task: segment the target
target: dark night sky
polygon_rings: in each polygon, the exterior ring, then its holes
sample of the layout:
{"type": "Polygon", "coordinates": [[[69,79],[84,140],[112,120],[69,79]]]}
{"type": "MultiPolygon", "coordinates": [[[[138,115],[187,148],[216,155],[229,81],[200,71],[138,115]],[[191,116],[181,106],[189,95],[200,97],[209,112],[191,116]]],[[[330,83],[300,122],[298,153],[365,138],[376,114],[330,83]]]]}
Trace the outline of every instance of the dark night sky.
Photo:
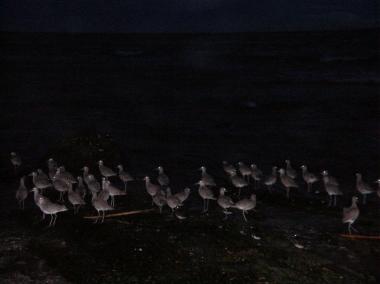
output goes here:
{"type": "Polygon", "coordinates": [[[61,0],[57,1],[41,0],[0,0],[1,18],[1,29],[8,31],[42,31],[87,32],[224,32],[247,31],[335,29],[359,28],[379,26],[379,0],[123,0],[77,0],[73,1],[61,0]]]}

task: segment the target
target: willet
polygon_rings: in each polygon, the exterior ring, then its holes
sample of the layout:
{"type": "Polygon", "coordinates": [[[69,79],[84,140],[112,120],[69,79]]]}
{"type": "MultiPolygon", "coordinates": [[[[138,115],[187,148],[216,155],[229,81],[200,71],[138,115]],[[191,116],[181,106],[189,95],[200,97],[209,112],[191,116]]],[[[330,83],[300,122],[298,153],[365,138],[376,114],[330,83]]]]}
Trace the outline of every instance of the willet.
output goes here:
{"type": "Polygon", "coordinates": [[[157,167],[158,173],[157,182],[163,187],[165,187],[169,185],[170,181],[168,176],[166,175],[162,166],[158,166],[160,167],[157,167]]]}
{"type": "Polygon", "coordinates": [[[97,210],[98,214],[98,215],[94,223],[97,223],[100,217],[102,217],[101,224],[102,223],[104,222],[105,215],[105,211],[109,211],[115,209],[111,206],[103,199],[95,193],[93,193],[92,198],[92,203],[93,207],[97,210]],[[102,216],[101,215],[102,213],[102,216]]]}
{"type": "Polygon", "coordinates": [[[73,190],[72,185],[71,183],[69,186],[68,194],[68,198],[69,202],[73,205],[74,209],[74,214],[77,214],[81,205],[85,205],[85,202],[81,196],[79,192],[73,190]]]}
{"type": "Polygon", "coordinates": [[[47,174],[42,171],[44,170],[40,169],[37,169],[37,173],[38,175],[41,179],[45,179],[45,180],[49,181],[49,178],[47,174]]]}
{"type": "Polygon", "coordinates": [[[236,171],[230,174],[231,183],[232,183],[234,187],[238,188],[238,195],[240,198],[241,190],[241,189],[248,186],[248,182],[243,178],[237,175],[237,173],[236,171]]]}
{"type": "Polygon", "coordinates": [[[223,209],[223,214],[224,212],[225,218],[223,219],[227,219],[228,214],[232,213],[231,212],[227,210],[235,205],[231,197],[225,195],[226,190],[227,192],[226,188],[222,187],[221,189],[220,187],[219,195],[217,201],[218,205],[223,209]]]}
{"type": "MultiPolygon", "coordinates": [[[[57,218],[57,213],[61,212],[66,211],[68,210],[66,206],[64,205],[59,204],[51,202],[48,198],[40,198],[35,196],[35,199],[39,198],[38,202],[36,203],[42,212],[46,215],[50,215],[51,218],[49,223],[49,227],[51,226],[55,226],[55,225],[57,218]]],[[[33,190],[32,191],[36,194],[34,195],[39,194],[37,188],[33,188],[33,190]]]]}
{"type": "Polygon", "coordinates": [[[271,175],[267,176],[265,180],[264,179],[264,184],[266,185],[269,191],[271,191],[272,187],[277,181],[277,167],[275,166],[272,167],[272,171],[271,175]]]}
{"type": "Polygon", "coordinates": [[[290,197],[290,189],[293,188],[298,188],[298,186],[296,182],[290,177],[285,174],[285,170],[281,168],[279,171],[280,175],[280,179],[283,185],[286,189],[286,195],[288,200],[290,197]]]}
{"type": "Polygon", "coordinates": [[[33,183],[36,188],[43,190],[43,189],[52,187],[52,184],[46,178],[42,178],[38,176],[37,172],[33,172],[28,176],[32,176],[33,179],[33,183]]]}
{"type": "MultiPolygon", "coordinates": [[[[45,198],[46,198],[46,197],[39,193],[39,189],[35,187],[29,192],[33,192],[34,194],[34,200],[35,204],[39,207],[41,205],[39,205],[41,201],[45,198]]],[[[42,219],[46,218],[45,217],[44,211],[43,213],[42,211],[43,216],[42,214],[42,219]]]]}
{"type": "Polygon", "coordinates": [[[173,196],[171,190],[168,186],[166,189],[166,199],[167,205],[171,208],[173,215],[174,213],[174,211],[182,205],[180,200],[174,195],[173,196]]]}
{"type": "Polygon", "coordinates": [[[303,165],[301,166],[303,178],[307,185],[308,192],[310,192],[312,191],[312,187],[313,183],[317,182],[319,180],[317,176],[310,172],[308,170],[306,165],[303,165]]]}
{"type": "Polygon", "coordinates": [[[198,169],[201,170],[201,179],[206,186],[212,186],[210,187],[216,186],[215,180],[214,179],[211,175],[207,173],[207,170],[205,166],[202,166],[198,169]]]}
{"type": "Polygon", "coordinates": [[[116,176],[116,173],[110,168],[105,166],[102,160],[99,160],[98,162],[99,168],[99,172],[100,170],[101,175],[107,179],[110,177],[115,176],[116,176]]]}
{"type": "Polygon", "coordinates": [[[77,181],[71,173],[67,171],[66,170],[64,166],[59,166],[61,167],[58,167],[56,174],[54,177],[56,179],[58,179],[67,183],[67,184],[76,183],[77,183],[77,181]]]}
{"type": "MultiPolygon", "coordinates": [[[[155,196],[159,191],[160,193],[161,188],[160,186],[155,184],[151,183],[150,178],[148,176],[144,177],[144,178],[146,190],[151,197],[155,196]]],[[[153,205],[153,200],[152,203],[153,205]]]]}
{"type": "Polygon", "coordinates": [[[83,172],[83,178],[84,182],[88,185],[89,179],[89,175],[90,175],[89,171],[89,167],[85,166],[82,168],[83,172]]]}
{"type": "Polygon", "coordinates": [[[244,162],[238,162],[238,165],[239,171],[242,177],[248,182],[250,181],[250,177],[252,173],[251,168],[243,163],[244,162]]]}
{"type": "Polygon", "coordinates": [[[201,179],[197,184],[199,185],[198,193],[203,200],[203,212],[207,212],[209,207],[209,200],[216,200],[216,198],[214,195],[213,191],[209,188],[207,186],[201,179]]]}
{"type": "Polygon", "coordinates": [[[343,215],[342,222],[345,223],[343,224],[348,223],[348,229],[350,236],[351,234],[351,229],[352,229],[357,232],[357,231],[352,225],[356,220],[359,216],[360,212],[358,207],[357,205],[358,199],[355,195],[353,198],[352,196],[352,202],[351,206],[347,208],[343,208],[343,215]]]}
{"type": "Polygon", "coordinates": [[[330,175],[329,174],[327,170],[323,170],[321,174],[322,174],[322,178],[324,183],[332,184],[335,185],[339,186],[339,183],[336,178],[330,175]]]}
{"type": "Polygon", "coordinates": [[[247,211],[252,210],[256,207],[256,195],[254,194],[252,194],[250,198],[251,199],[245,199],[247,198],[238,201],[235,203],[234,208],[236,208],[242,211],[242,215],[243,215],[245,221],[248,222],[248,221],[245,214],[247,211]]]}
{"type": "Polygon", "coordinates": [[[114,207],[115,207],[115,196],[117,196],[126,195],[126,191],[120,189],[111,184],[111,182],[107,180],[106,182],[105,180],[105,189],[108,191],[111,198],[111,206],[114,207]]]}
{"type": "Polygon", "coordinates": [[[363,198],[363,204],[366,204],[366,196],[375,192],[369,185],[362,180],[362,176],[360,173],[356,173],[356,188],[358,192],[362,194],[363,198]]]}
{"type": "Polygon", "coordinates": [[[28,195],[28,190],[25,185],[25,176],[24,176],[20,178],[20,183],[18,188],[16,192],[16,199],[18,202],[19,206],[23,211],[24,209],[24,202],[28,195]]]}
{"type": "Polygon", "coordinates": [[[337,196],[339,195],[343,195],[343,194],[339,188],[339,185],[332,183],[327,182],[327,180],[323,180],[325,189],[327,193],[329,196],[329,207],[332,206],[334,206],[335,208],[337,201],[337,196]]]}
{"type": "Polygon", "coordinates": [[[15,170],[16,171],[22,164],[22,160],[20,156],[16,153],[15,152],[11,152],[10,155],[10,161],[13,166],[15,170]]]}
{"type": "Polygon", "coordinates": [[[53,185],[56,190],[60,193],[59,201],[63,202],[63,195],[64,193],[69,191],[69,190],[72,185],[71,183],[67,183],[66,181],[59,179],[56,177],[54,177],[53,180],[53,185]]]}
{"type": "Polygon", "coordinates": [[[295,169],[294,170],[292,166],[291,165],[290,159],[285,161],[286,165],[286,175],[291,178],[294,179],[297,177],[297,173],[295,169]]]}
{"type": "Polygon", "coordinates": [[[235,172],[236,172],[236,168],[232,165],[227,162],[228,161],[226,161],[221,162],[223,163],[223,168],[224,170],[229,176],[235,172]]]}
{"type": "Polygon", "coordinates": [[[100,191],[101,187],[100,183],[95,179],[94,175],[91,175],[91,174],[87,176],[87,184],[88,188],[92,194],[96,194],[100,191]]]}
{"type": "Polygon", "coordinates": [[[166,195],[165,197],[165,192],[162,190],[161,190],[154,196],[153,197],[153,202],[159,209],[160,214],[162,214],[162,208],[167,204],[166,195]]]}
{"type": "Polygon", "coordinates": [[[256,164],[251,164],[251,175],[254,180],[254,185],[256,189],[257,187],[263,176],[263,175],[262,171],[258,168],[256,164]]]}
{"type": "Polygon", "coordinates": [[[83,179],[83,178],[79,176],[77,177],[78,183],[75,191],[84,199],[87,193],[87,190],[84,184],[83,179]]]}
{"type": "Polygon", "coordinates": [[[179,199],[181,203],[185,202],[189,196],[191,191],[190,188],[186,187],[184,190],[173,195],[175,196],[175,197],[179,199]]]}
{"type": "Polygon", "coordinates": [[[122,165],[118,165],[117,167],[119,171],[119,173],[118,175],[120,179],[124,184],[124,189],[126,192],[127,184],[128,182],[133,181],[134,181],[134,179],[129,173],[125,171],[122,165]]]}
{"type": "Polygon", "coordinates": [[[55,175],[58,168],[57,162],[55,161],[53,160],[55,159],[49,158],[47,162],[48,168],[48,174],[50,179],[52,180],[55,175]]]}

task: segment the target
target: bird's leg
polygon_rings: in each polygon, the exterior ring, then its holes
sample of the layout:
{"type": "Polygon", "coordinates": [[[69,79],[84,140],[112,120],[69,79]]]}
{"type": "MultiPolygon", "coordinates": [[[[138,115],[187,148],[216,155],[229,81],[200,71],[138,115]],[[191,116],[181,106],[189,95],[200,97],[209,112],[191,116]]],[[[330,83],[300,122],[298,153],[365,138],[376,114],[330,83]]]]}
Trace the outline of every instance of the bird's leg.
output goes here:
{"type": "Polygon", "coordinates": [[[351,223],[349,223],[348,227],[349,235],[351,235],[351,223]]]}
{"type": "Polygon", "coordinates": [[[53,215],[50,215],[50,221],[48,227],[51,227],[53,218],[53,215]]]}
{"type": "Polygon", "coordinates": [[[243,209],[242,213],[245,221],[248,222],[247,217],[246,219],[245,211],[243,209]]]}
{"type": "Polygon", "coordinates": [[[328,207],[331,207],[332,201],[332,197],[333,196],[329,195],[329,200],[328,207]]]}
{"type": "Polygon", "coordinates": [[[337,203],[337,195],[334,195],[334,207],[336,207],[337,203]]]}
{"type": "Polygon", "coordinates": [[[125,182],[124,182],[124,191],[126,192],[127,187],[127,183],[125,182]]]}
{"type": "Polygon", "coordinates": [[[98,215],[94,222],[95,223],[97,223],[100,216],[100,211],[96,211],[98,212],[98,215]]]}
{"type": "Polygon", "coordinates": [[[105,213],[105,211],[102,211],[103,215],[102,213],[102,222],[100,223],[104,223],[105,213]]]}
{"type": "Polygon", "coordinates": [[[45,213],[42,214],[42,219],[40,220],[44,220],[45,218],[45,213]]]}
{"type": "Polygon", "coordinates": [[[206,199],[206,210],[208,213],[209,205],[209,199],[206,199]]]}
{"type": "Polygon", "coordinates": [[[162,214],[162,206],[160,206],[159,209],[160,214],[162,214]]]}
{"type": "Polygon", "coordinates": [[[53,226],[54,227],[56,223],[57,218],[57,214],[54,214],[53,217],[54,217],[53,226]]]}
{"type": "Polygon", "coordinates": [[[311,191],[311,184],[309,183],[307,183],[307,187],[309,194],[311,191]]]}
{"type": "Polygon", "coordinates": [[[352,226],[352,223],[350,226],[353,231],[358,232],[358,230],[352,226]]]}

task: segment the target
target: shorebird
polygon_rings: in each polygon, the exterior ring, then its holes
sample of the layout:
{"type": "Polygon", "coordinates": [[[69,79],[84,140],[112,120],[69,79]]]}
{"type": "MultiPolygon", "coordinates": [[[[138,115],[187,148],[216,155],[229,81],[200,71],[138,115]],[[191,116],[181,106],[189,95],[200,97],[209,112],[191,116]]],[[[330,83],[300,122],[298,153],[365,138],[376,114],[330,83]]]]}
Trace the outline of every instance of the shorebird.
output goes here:
{"type": "Polygon", "coordinates": [[[258,168],[256,164],[251,164],[251,176],[254,180],[254,183],[255,189],[261,180],[263,175],[262,171],[258,168]]]}
{"type": "Polygon", "coordinates": [[[203,166],[198,169],[201,170],[201,179],[206,186],[212,186],[210,187],[216,186],[216,184],[214,179],[211,175],[207,173],[207,170],[205,166],[203,166]]]}
{"type": "Polygon", "coordinates": [[[51,158],[49,158],[47,162],[48,168],[48,174],[50,179],[52,180],[56,173],[58,168],[57,162],[55,161],[51,158]]]}
{"type": "Polygon", "coordinates": [[[39,189],[43,190],[43,189],[52,187],[52,184],[45,178],[38,176],[37,172],[33,172],[28,176],[32,176],[34,186],[39,189]]]}
{"type": "Polygon", "coordinates": [[[120,179],[124,184],[124,189],[126,192],[127,184],[128,182],[133,181],[134,181],[134,179],[129,173],[125,171],[122,165],[118,165],[117,167],[119,171],[118,175],[120,179]]]}
{"type": "Polygon", "coordinates": [[[366,196],[375,192],[369,185],[362,180],[362,176],[360,173],[356,173],[356,188],[358,192],[362,194],[363,198],[363,204],[366,204],[366,196]]]}
{"type": "Polygon", "coordinates": [[[64,166],[59,166],[61,167],[58,167],[57,171],[54,177],[56,179],[58,179],[68,184],[75,183],[77,183],[77,181],[71,173],[67,171],[66,170],[64,166]]]}
{"type": "Polygon", "coordinates": [[[247,211],[252,210],[256,207],[256,195],[254,194],[252,194],[250,198],[251,199],[245,199],[247,198],[238,201],[235,203],[234,208],[236,208],[242,211],[242,215],[243,215],[245,221],[248,222],[248,221],[245,214],[247,211]]]}
{"type": "Polygon", "coordinates": [[[13,166],[15,170],[16,171],[22,164],[22,160],[20,156],[16,153],[15,152],[11,152],[10,155],[10,161],[13,166]]]}
{"type": "Polygon", "coordinates": [[[238,195],[240,198],[241,190],[241,189],[248,186],[248,182],[243,178],[237,175],[236,171],[232,173],[231,173],[230,177],[231,181],[234,187],[238,188],[238,195]]]}
{"type": "Polygon", "coordinates": [[[79,176],[77,177],[78,183],[75,191],[84,199],[87,193],[87,190],[84,184],[83,179],[83,178],[79,176]]]}
{"type": "Polygon", "coordinates": [[[187,187],[181,192],[177,192],[179,193],[174,194],[175,197],[179,199],[182,204],[185,200],[186,201],[190,194],[191,189],[187,187]]]}
{"type": "Polygon", "coordinates": [[[223,214],[224,212],[225,218],[223,219],[227,219],[228,214],[232,213],[231,212],[227,210],[235,205],[231,197],[225,195],[226,190],[227,192],[226,188],[222,187],[221,189],[220,187],[219,195],[217,201],[218,205],[223,209],[223,214]]]}
{"type": "MultiPolygon", "coordinates": [[[[144,177],[144,178],[146,190],[151,197],[155,196],[159,191],[160,193],[161,188],[160,186],[155,184],[151,183],[150,178],[148,176],[144,177]]],[[[153,200],[152,203],[153,205],[153,200]]]]}
{"type": "Polygon", "coordinates": [[[168,176],[166,175],[162,166],[160,166],[155,169],[158,170],[158,174],[157,181],[162,187],[165,187],[169,185],[170,181],[168,176]]]}
{"type": "Polygon", "coordinates": [[[111,198],[111,206],[114,207],[115,207],[115,196],[117,196],[126,195],[126,191],[120,189],[111,184],[111,182],[107,180],[105,180],[105,190],[107,190],[108,191],[111,198]]]}
{"type": "Polygon", "coordinates": [[[91,175],[91,174],[87,176],[87,184],[89,191],[93,194],[95,194],[99,192],[101,188],[101,186],[99,182],[95,179],[94,175],[91,175]]]}
{"type": "Polygon", "coordinates": [[[252,172],[250,167],[246,165],[242,162],[238,162],[238,165],[239,171],[242,177],[248,182],[250,181],[250,177],[252,172]]]}
{"type": "Polygon", "coordinates": [[[277,181],[277,167],[275,166],[273,167],[272,168],[272,172],[270,176],[269,174],[269,176],[265,178],[264,183],[267,187],[269,191],[271,191],[272,187],[277,181]]]}
{"type": "Polygon", "coordinates": [[[312,187],[313,183],[317,182],[320,179],[317,176],[310,172],[308,170],[306,165],[301,165],[302,173],[303,178],[307,185],[308,192],[310,192],[312,191],[312,187]]]}
{"type": "Polygon", "coordinates": [[[174,212],[174,211],[182,205],[180,200],[174,195],[172,195],[171,190],[168,186],[166,189],[166,199],[167,205],[171,208],[172,212],[173,214],[174,212]]]}
{"type": "Polygon", "coordinates": [[[89,167],[85,166],[80,170],[83,170],[83,178],[84,182],[88,185],[89,179],[89,175],[90,175],[89,171],[89,167]]]}
{"type": "Polygon", "coordinates": [[[337,196],[339,195],[343,195],[343,194],[339,188],[339,185],[338,185],[324,181],[324,186],[326,191],[329,196],[329,207],[332,206],[334,206],[335,208],[337,201],[337,196]]]}
{"type": "Polygon", "coordinates": [[[104,166],[104,164],[102,160],[99,160],[98,162],[99,168],[99,172],[100,170],[101,175],[107,179],[110,177],[115,176],[116,176],[116,174],[111,168],[104,166]]]}
{"type": "Polygon", "coordinates": [[[66,206],[64,205],[59,204],[51,202],[48,198],[44,197],[41,198],[39,195],[38,190],[37,188],[33,188],[32,191],[33,191],[35,196],[34,199],[37,200],[36,204],[40,209],[43,213],[45,215],[50,215],[51,219],[50,217],[49,227],[54,226],[56,222],[57,218],[57,213],[61,212],[66,211],[68,210],[66,206]]]}
{"type": "Polygon", "coordinates": [[[28,190],[25,185],[25,176],[24,176],[20,178],[20,184],[16,192],[16,199],[18,202],[19,206],[23,211],[24,209],[24,202],[28,195],[28,190]]]}
{"type": "Polygon", "coordinates": [[[63,180],[59,179],[56,177],[54,177],[53,180],[53,186],[60,194],[59,201],[63,202],[63,195],[64,193],[69,191],[69,190],[72,186],[72,184],[70,183],[68,183],[63,180]]]}
{"type": "Polygon", "coordinates": [[[279,171],[280,175],[280,179],[283,185],[286,189],[286,195],[288,200],[290,197],[290,189],[293,188],[298,188],[298,186],[296,182],[290,177],[285,174],[285,170],[281,168],[279,171]]]}
{"type": "Polygon", "coordinates": [[[213,191],[209,188],[207,186],[201,179],[197,184],[199,185],[198,192],[200,196],[203,200],[203,212],[207,212],[208,210],[209,204],[209,200],[216,200],[216,198],[214,195],[213,191]]]}
{"type": "Polygon", "coordinates": [[[231,164],[230,164],[226,161],[224,161],[222,162],[224,171],[229,175],[234,174],[232,173],[236,172],[236,168],[231,164]]]}
{"type": "Polygon", "coordinates": [[[43,179],[49,180],[49,178],[47,174],[41,169],[37,169],[37,173],[40,178],[45,178],[43,179]]]}
{"type": "Polygon", "coordinates": [[[85,205],[85,202],[81,196],[79,192],[73,190],[72,185],[71,183],[69,186],[68,194],[68,198],[69,202],[73,205],[74,209],[74,214],[77,214],[81,205],[85,205]]]}
{"type": "Polygon", "coordinates": [[[166,193],[162,190],[160,190],[157,194],[153,196],[153,202],[159,209],[160,214],[162,214],[162,208],[167,204],[167,200],[165,194],[166,193]]]}
{"type": "Polygon", "coordinates": [[[293,179],[295,179],[297,177],[297,173],[295,169],[293,169],[292,165],[291,167],[291,163],[290,160],[285,160],[286,166],[286,175],[293,179]]]}
{"type": "Polygon", "coordinates": [[[359,216],[360,212],[358,207],[357,205],[358,199],[355,195],[353,198],[352,196],[352,202],[351,206],[347,208],[343,208],[343,215],[342,222],[345,223],[343,224],[348,223],[348,229],[350,236],[351,234],[351,229],[352,229],[357,232],[357,231],[352,225],[356,220],[359,216]]]}
{"type": "Polygon", "coordinates": [[[105,215],[105,211],[109,211],[114,209],[113,207],[108,204],[106,200],[103,199],[95,193],[93,193],[92,198],[92,203],[93,207],[97,210],[98,214],[98,215],[94,223],[97,223],[100,217],[101,218],[102,218],[101,223],[105,222],[104,221],[105,215]],[[102,213],[102,216],[101,215],[102,213]]]}
{"type": "Polygon", "coordinates": [[[321,174],[322,174],[322,178],[324,183],[334,184],[335,185],[339,186],[339,183],[335,177],[330,176],[327,170],[323,170],[321,174]]]}

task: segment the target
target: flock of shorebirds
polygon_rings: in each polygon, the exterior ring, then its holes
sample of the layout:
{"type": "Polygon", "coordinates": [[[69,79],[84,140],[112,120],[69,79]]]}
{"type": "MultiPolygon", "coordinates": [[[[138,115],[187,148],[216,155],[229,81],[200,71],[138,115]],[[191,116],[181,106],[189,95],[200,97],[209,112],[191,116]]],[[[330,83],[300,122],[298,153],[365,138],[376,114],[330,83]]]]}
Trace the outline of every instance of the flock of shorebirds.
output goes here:
{"type": "MultiPolygon", "coordinates": [[[[19,186],[16,192],[16,198],[19,204],[20,208],[24,209],[24,203],[30,192],[34,193],[34,202],[43,213],[43,219],[46,214],[50,216],[49,226],[54,226],[59,212],[67,211],[68,207],[64,203],[65,196],[76,214],[81,206],[86,204],[85,200],[87,195],[91,195],[91,204],[98,213],[95,223],[104,222],[105,212],[115,209],[115,197],[127,195],[127,184],[136,179],[124,169],[122,165],[117,165],[117,171],[104,165],[103,160],[98,162],[99,171],[101,175],[100,183],[87,166],[82,168],[83,175],[76,178],[62,166],[52,159],[48,159],[47,164],[48,174],[39,168],[28,175],[32,178],[33,187],[30,191],[25,184],[26,176],[21,177],[19,186]],[[58,202],[53,202],[45,195],[47,191],[53,189],[60,193],[58,202]],[[109,180],[119,178],[124,183],[124,188],[119,188],[109,180]]],[[[199,195],[203,201],[203,212],[207,212],[210,200],[215,200],[222,209],[226,219],[230,213],[229,209],[235,208],[241,211],[243,218],[247,221],[246,213],[256,208],[256,196],[253,192],[249,198],[240,198],[242,189],[248,188],[251,183],[255,189],[262,184],[266,186],[268,191],[272,193],[274,184],[281,183],[289,200],[292,188],[300,188],[296,178],[299,174],[292,166],[290,161],[286,159],[284,168],[273,167],[270,174],[266,175],[254,164],[249,166],[240,161],[236,166],[225,161],[221,164],[232,187],[236,189],[238,201],[234,201],[230,196],[226,195],[227,190],[224,186],[219,189],[219,195],[216,195],[214,190],[217,186],[214,177],[208,173],[206,167],[200,167],[201,175],[197,183],[199,195]]],[[[145,176],[142,180],[145,184],[145,189],[161,213],[164,206],[168,206],[173,214],[181,207],[188,198],[191,192],[189,186],[180,192],[173,194],[169,186],[171,181],[160,165],[157,169],[158,173],[155,184],[149,176],[145,176]]],[[[302,177],[307,186],[308,192],[312,193],[312,185],[321,180],[329,197],[329,206],[337,206],[337,196],[343,195],[338,181],[325,170],[319,176],[310,172],[306,166],[301,165],[302,177]]],[[[352,226],[359,216],[358,197],[353,196],[351,206],[343,209],[342,223],[348,224],[348,232],[358,231],[352,226]]],[[[380,179],[376,181],[379,186],[377,191],[364,181],[361,174],[356,173],[356,189],[362,196],[362,203],[366,204],[367,195],[376,193],[380,198],[380,179]]],[[[22,158],[12,151],[10,160],[15,169],[19,168],[22,164],[22,158]]],[[[175,215],[180,219],[185,217],[179,215],[175,215]]]]}

